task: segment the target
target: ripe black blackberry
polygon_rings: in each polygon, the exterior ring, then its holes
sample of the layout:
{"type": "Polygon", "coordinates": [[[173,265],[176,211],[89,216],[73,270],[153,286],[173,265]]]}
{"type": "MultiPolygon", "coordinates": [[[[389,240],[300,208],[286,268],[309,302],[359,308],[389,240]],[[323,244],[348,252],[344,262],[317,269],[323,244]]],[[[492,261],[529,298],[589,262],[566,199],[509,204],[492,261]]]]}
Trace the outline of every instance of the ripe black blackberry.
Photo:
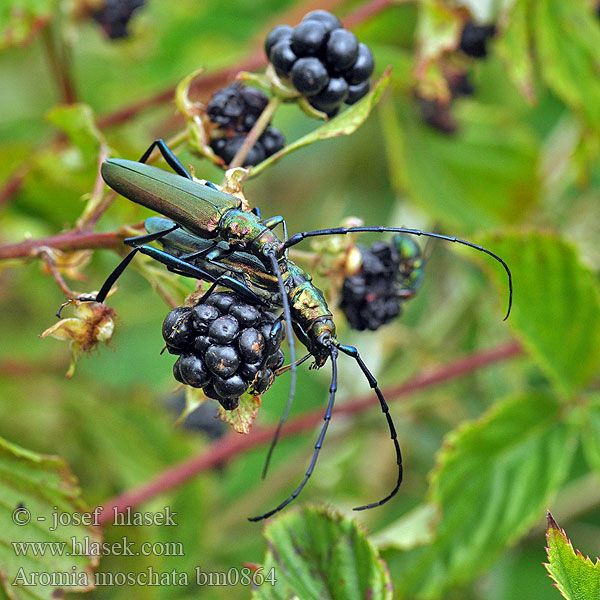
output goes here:
{"type": "Polygon", "coordinates": [[[488,25],[480,25],[469,21],[465,25],[462,31],[459,47],[464,53],[475,58],[485,58],[487,55],[487,45],[489,38],[493,37],[496,32],[496,28],[494,24],[488,25]]]}
{"type": "Polygon", "coordinates": [[[173,368],[174,377],[180,382],[203,390],[208,397],[218,400],[225,410],[232,410],[238,407],[240,396],[247,392],[255,395],[264,393],[274,381],[274,371],[283,365],[284,355],[280,348],[284,335],[283,323],[273,314],[241,301],[238,295],[231,292],[212,293],[205,302],[192,307],[178,307],[172,310],[164,320],[162,331],[169,353],[180,355],[173,368]]]}
{"type": "MultiPolygon", "coordinates": [[[[216,155],[222,158],[226,164],[230,163],[246,138],[247,134],[252,128],[268,103],[268,96],[260,90],[235,83],[215,92],[207,105],[206,113],[211,122],[218,126],[211,132],[212,137],[211,146],[216,155]]],[[[273,127],[267,127],[248,154],[242,166],[253,166],[283,148],[285,141],[283,136],[279,130],[273,127]]]]}
{"type": "Polygon", "coordinates": [[[299,25],[295,28],[285,25],[280,25],[271,31],[265,41],[265,51],[269,60],[280,77],[288,79],[294,88],[307,99],[314,108],[331,116],[336,114],[343,103],[353,104],[367,94],[370,88],[369,79],[374,69],[374,60],[370,49],[365,44],[359,43],[354,34],[343,28],[339,20],[332,14],[322,9],[307,14],[299,25]]]}
{"type": "Polygon", "coordinates": [[[366,329],[375,330],[397,317],[402,311],[402,302],[415,294],[423,275],[423,263],[420,248],[410,237],[403,235],[396,235],[390,243],[376,242],[370,247],[358,246],[363,261],[359,272],[344,279],[340,306],[352,328],[361,331],[366,329]]]}
{"type": "Polygon", "coordinates": [[[128,24],[134,12],[145,4],[145,0],[105,0],[104,5],[92,14],[95,21],[99,23],[107,36],[111,39],[116,39],[123,38],[128,36],[128,24]]]}

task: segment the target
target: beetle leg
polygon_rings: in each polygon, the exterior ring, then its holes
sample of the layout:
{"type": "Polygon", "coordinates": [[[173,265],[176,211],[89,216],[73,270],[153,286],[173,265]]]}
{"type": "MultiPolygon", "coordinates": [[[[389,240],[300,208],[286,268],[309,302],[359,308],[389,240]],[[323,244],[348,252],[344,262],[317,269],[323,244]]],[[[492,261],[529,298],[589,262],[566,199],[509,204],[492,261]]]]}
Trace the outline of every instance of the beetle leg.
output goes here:
{"type": "Polygon", "coordinates": [[[161,231],[128,238],[124,238],[123,242],[128,245],[134,247],[134,248],[144,244],[159,240],[163,237],[181,227],[175,224],[175,225],[165,230],[161,231]]]}
{"type": "Polygon", "coordinates": [[[337,348],[333,346],[330,354],[332,365],[332,377],[329,392],[329,402],[325,414],[323,418],[324,422],[322,426],[320,434],[316,443],[311,461],[304,477],[300,484],[289,497],[276,507],[268,512],[258,516],[249,518],[248,520],[254,522],[267,518],[280,511],[297,497],[305,486],[313,471],[318,458],[331,417],[334,405],[337,386],[337,360],[338,352],[337,348]]]}
{"type": "Polygon", "coordinates": [[[285,220],[282,216],[275,216],[262,221],[262,224],[269,229],[273,230],[277,225],[282,224],[283,229],[284,233],[284,241],[287,241],[288,237],[287,230],[287,224],[285,220]]]}
{"type": "Polygon", "coordinates": [[[282,429],[288,417],[295,394],[297,365],[295,349],[294,330],[291,315],[288,297],[285,288],[278,260],[275,254],[272,253],[268,255],[272,263],[273,271],[277,278],[280,293],[282,298],[283,310],[286,326],[290,357],[290,388],[287,402],[270,445],[262,472],[262,478],[265,478],[268,470],[272,454],[276,446],[282,429]]]}
{"type": "Polygon", "coordinates": [[[188,179],[193,180],[192,176],[162,139],[157,139],[149,147],[142,156],[138,162],[145,163],[148,159],[155,148],[157,148],[169,166],[178,174],[188,179]]]}
{"type": "Polygon", "coordinates": [[[250,288],[241,282],[225,274],[215,276],[204,270],[189,263],[162,250],[149,246],[145,245],[135,249],[138,251],[164,264],[168,269],[185,276],[206,281],[212,283],[218,280],[219,284],[239,294],[247,301],[257,303],[264,304],[260,297],[253,292],[250,288]]]}
{"type": "MultiPolygon", "coordinates": [[[[282,216],[276,216],[270,218],[263,221],[262,222],[268,229],[273,230],[278,224],[282,224],[283,231],[284,235],[284,242],[287,242],[288,238],[288,232],[287,223],[282,216]]],[[[284,255],[287,260],[288,257],[288,249],[286,248],[284,252],[284,255]]]]}
{"type": "Polygon", "coordinates": [[[113,285],[123,272],[137,253],[139,249],[135,248],[122,260],[105,281],[97,295],[93,301],[103,303],[113,285]]]}
{"type": "Polygon", "coordinates": [[[177,225],[162,231],[129,238],[127,238],[123,241],[128,245],[135,247],[116,267],[103,284],[94,301],[102,303],[105,299],[114,284],[127,267],[138,251],[138,243],[146,243],[157,240],[180,227],[177,225]]]}
{"type": "Polygon", "coordinates": [[[402,456],[395,427],[392,418],[390,414],[388,405],[378,385],[377,381],[360,356],[358,351],[355,347],[339,344],[337,346],[340,351],[356,360],[359,367],[365,376],[370,386],[374,391],[380,403],[381,409],[385,416],[388,423],[389,431],[395,447],[396,457],[398,468],[398,477],[396,485],[389,495],[381,500],[370,504],[354,508],[354,510],[363,510],[373,508],[382,505],[393,497],[397,492],[402,482],[403,476],[402,456]]]}
{"type": "Polygon", "coordinates": [[[217,259],[225,257],[229,255],[234,251],[230,247],[224,248],[218,245],[223,243],[221,242],[217,242],[202,250],[182,255],[179,257],[185,260],[200,258],[216,263],[217,259]]]}

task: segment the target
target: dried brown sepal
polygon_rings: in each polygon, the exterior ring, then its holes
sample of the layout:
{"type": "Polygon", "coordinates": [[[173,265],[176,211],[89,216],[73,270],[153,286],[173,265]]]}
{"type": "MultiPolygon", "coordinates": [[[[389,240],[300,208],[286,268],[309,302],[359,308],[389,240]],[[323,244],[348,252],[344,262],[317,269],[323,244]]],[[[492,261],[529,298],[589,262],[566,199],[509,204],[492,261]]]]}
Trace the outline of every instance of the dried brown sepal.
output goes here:
{"type": "Polygon", "coordinates": [[[91,301],[83,301],[73,298],[68,300],[66,304],[71,304],[74,309],[74,317],[62,319],[44,331],[39,337],[44,338],[48,336],[61,340],[70,341],[72,354],[71,361],[66,377],[71,378],[74,373],[76,363],[83,352],[89,353],[100,342],[108,343],[112,337],[114,330],[115,311],[104,304],[91,301]]]}

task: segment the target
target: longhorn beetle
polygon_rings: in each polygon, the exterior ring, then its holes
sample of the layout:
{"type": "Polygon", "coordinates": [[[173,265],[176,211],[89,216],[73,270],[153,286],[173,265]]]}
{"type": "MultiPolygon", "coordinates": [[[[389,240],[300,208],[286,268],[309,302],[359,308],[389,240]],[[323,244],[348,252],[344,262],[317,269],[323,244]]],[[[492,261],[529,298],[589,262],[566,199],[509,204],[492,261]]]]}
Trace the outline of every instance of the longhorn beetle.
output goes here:
{"type": "Polygon", "coordinates": [[[273,509],[249,520],[258,521],[269,517],[282,509],[299,495],[313,472],[332,415],[337,387],[337,359],[340,351],[354,359],[376,395],[386,419],[395,449],[398,474],[395,486],[387,496],[379,501],[355,508],[362,510],[382,505],[396,494],[402,481],[403,471],[401,453],[394,424],[387,404],[375,378],[366,365],[355,347],[342,344],[337,340],[335,324],[322,292],[311,281],[311,277],[287,257],[287,250],[307,238],[356,232],[392,232],[440,239],[474,248],[489,255],[502,264],[508,276],[509,296],[507,319],[512,305],[512,278],[509,268],[501,258],[486,248],[458,238],[414,229],[377,226],[341,227],[301,232],[288,237],[286,221],[280,216],[262,220],[259,209],[243,210],[240,199],[218,190],[214,184],[196,181],[162,140],[155,140],[138,162],[121,159],[108,159],[102,164],[101,172],[106,184],[130,200],[164,215],[170,219],[150,219],[146,222],[147,234],[123,240],[134,248],[111,273],[95,298],[96,302],[103,302],[112,286],[136,254],[140,252],[158,260],[173,272],[212,283],[200,303],[219,285],[234,291],[248,301],[283,309],[289,343],[291,379],[289,397],[267,456],[263,477],[294,397],[296,368],[299,363],[312,356],[315,368],[320,368],[331,358],[332,371],[328,403],[323,423],[309,466],[301,483],[286,499],[273,509]],[[158,149],[174,173],[145,164],[154,148],[158,149]],[[306,356],[296,362],[294,333],[309,352],[306,356]],[[284,234],[283,242],[272,231],[281,223],[284,234]],[[147,245],[155,240],[163,244],[163,250],[147,245]]]}

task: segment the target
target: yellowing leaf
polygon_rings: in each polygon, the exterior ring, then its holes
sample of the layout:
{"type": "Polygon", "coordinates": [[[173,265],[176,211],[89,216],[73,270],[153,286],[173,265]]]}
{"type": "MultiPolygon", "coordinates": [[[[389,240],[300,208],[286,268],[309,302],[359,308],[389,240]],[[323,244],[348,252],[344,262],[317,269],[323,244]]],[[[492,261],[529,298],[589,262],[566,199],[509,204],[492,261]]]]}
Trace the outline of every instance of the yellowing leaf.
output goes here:
{"type": "Polygon", "coordinates": [[[236,432],[243,434],[248,434],[256,418],[261,402],[260,396],[253,396],[249,394],[244,394],[240,399],[238,408],[231,410],[226,410],[219,406],[218,411],[219,416],[222,421],[231,425],[236,432]]]}
{"type": "Polygon", "coordinates": [[[46,115],[46,120],[59,128],[68,136],[70,140],[82,153],[86,158],[95,160],[97,156],[100,145],[105,143],[103,135],[96,126],[95,121],[94,114],[90,106],[79,103],[68,105],[58,105],[51,109],[46,115]]]}
{"type": "Polygon", "coordinates": [[[439,0],[426,0],[420,3],[420,10],[417,31],[417,56],[416,75],[420,94],[430,99],[437,98],[444,103],[450,100],[450,92],[438,64],[439,59],[447,52],[455,49],[458,44],[463,24],[463,19],[458,11],[454,10],[439,0]]]}

